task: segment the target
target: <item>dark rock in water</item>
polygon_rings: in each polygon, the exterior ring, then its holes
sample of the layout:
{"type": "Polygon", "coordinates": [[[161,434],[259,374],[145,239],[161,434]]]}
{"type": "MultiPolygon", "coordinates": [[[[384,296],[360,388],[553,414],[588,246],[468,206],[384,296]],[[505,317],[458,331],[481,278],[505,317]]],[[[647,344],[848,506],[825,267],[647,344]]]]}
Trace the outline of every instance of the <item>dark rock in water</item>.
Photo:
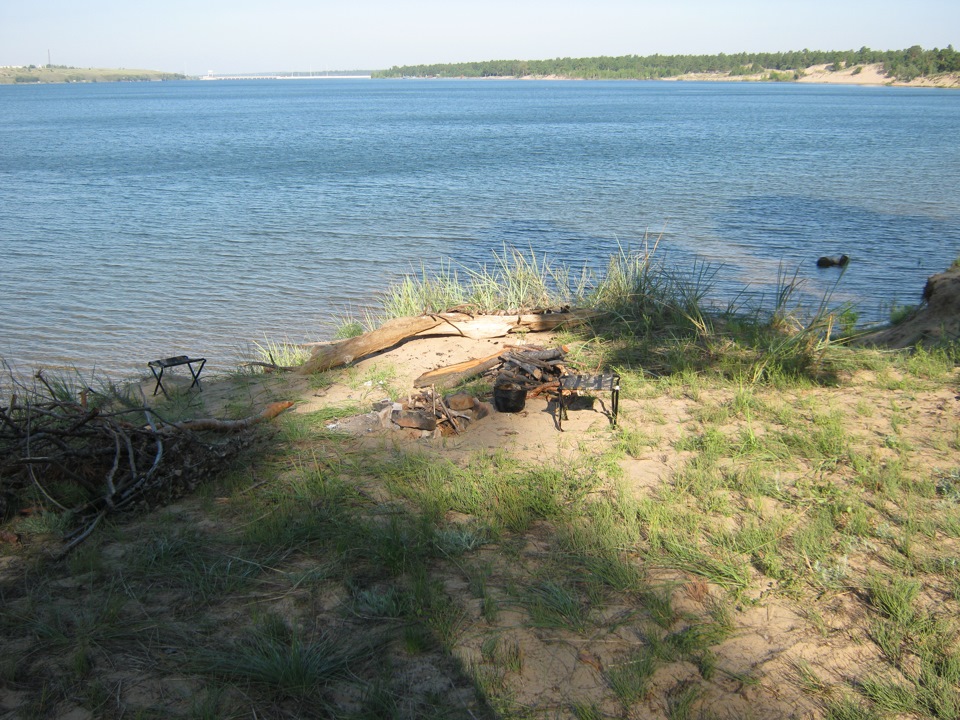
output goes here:
{"type": "Polygon", "coordinates": [[[830,256],[823,256],[818,259],[816,265],[821,268],[838,267],[846,267],[850,259],[846,254],[843,254],[838,257],[830,256]]]}

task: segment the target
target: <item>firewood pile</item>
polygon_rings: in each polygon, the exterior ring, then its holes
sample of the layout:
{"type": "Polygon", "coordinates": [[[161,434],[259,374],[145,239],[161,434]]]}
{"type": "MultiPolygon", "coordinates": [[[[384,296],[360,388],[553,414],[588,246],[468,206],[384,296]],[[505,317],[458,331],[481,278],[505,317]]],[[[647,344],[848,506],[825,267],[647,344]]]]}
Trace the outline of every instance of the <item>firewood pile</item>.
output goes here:
{"type": "Polygon", "coordinates": [[[495,372],[495,385],[511,384],[535,394],[557,389],[561,378],[566,372],[565,362],[566,350],[563,346],[546,349],[538,347],[516,348],[503,353],[500,357],[502,364],[495,372]]]}
{"type": "Polygon", "coordinates": [[[482,419],[495,410],[492,405],[464,392],[442,396],[438,391],[477,377],[485,377],[497,388],[509,387],[524,396],[557,391],[562,376],[566,373],[565,360],[567,350],[563,347],[547,348],[536,346],[509,346],[495,354],[424,373],[414,383],[417,391],[401,402],[384,401],[376,407],[383,428],[404,428],[421,433],[425,437],[458,434],[464,431],[470,423],[482,419]]]}
{"type": "Polygon", "coordinates": [[[0,519],[28,499],[40,510],[65,513],[73,529],[65,535],[63,553],[77,546],[110,513],[162,504],[190,492],[203,479],[212,477],[251,440],[251,434],[239,432],[282,411],[292,403],[279,403],[246,420],[232,421],[206,419],[169,423],[148,406],[134,406],[84,390],[76,401],[50,384],[38,373],[38,386],[31,389],[18,384],[6,406],[0,406],[0,519]],[[197,434],[201,431],[233,432],[232,438],[215,441],[197,434]]]}

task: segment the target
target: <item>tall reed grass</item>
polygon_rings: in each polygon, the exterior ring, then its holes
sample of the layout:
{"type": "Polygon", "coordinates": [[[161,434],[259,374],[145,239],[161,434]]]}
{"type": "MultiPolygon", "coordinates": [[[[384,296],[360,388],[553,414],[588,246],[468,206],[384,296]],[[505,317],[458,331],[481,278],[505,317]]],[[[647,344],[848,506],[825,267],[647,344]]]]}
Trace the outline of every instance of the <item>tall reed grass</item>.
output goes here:
{"type": "Polygon", "coordinates": [[[528,252],[504,247],[502,251],[493,253],[493,262],[476,269],[453,266],[448,260],[432,275],[423,266],[418,274],[408,274],[386,292],[381,301],[381,320],[461,308],[480,313],[490,313],[500,311],[515,312],[584,302],[591,287],[592,275],[586,267],[576,271],[566,266],[553,263],[532,249],[528,252]]]}
{"type": "Polygon", "coordinates": [[[720,368],[722,373],[751,383],[820,373],[827,350],[837,341],[838,329],[848,330],[854,314],[848,306],[833,308],[831,290],[815,308],[804,308],[798,299],[801,281],[781,268],[771,305],[741,309],[736,301],[718,311],[711,302],[718,268],[701,262],[683,270],[668,267],[658,253],[660,237],[646,237],[638,249],[620,247],[603,269],[573,268],[552,262],[543,254],[506,247],[494,254],[493,262],[478,269],[458,267],[448,261],[432,274],[423,266],[419,273],[407,275],[383,295],[380,314],[366,318],[368,328],[392,318],[457,309],[477,313],[518,313],[539,308],[574,306],[597,310],[600,317],[591,330],[596,338],[634,343],[628,354],[612,352],[603,361],[632,365],[636,359],[665,373],[699,372],[707,367],[720,368]]]}
{"type": "Polygon", "coordinates": [[[553,262],[544,254],[507,247],[493,253],[493,262],[477,269],[455,266],[448,261],[432,274],[422,266],[419,273],[408,274],[386,291],[382,299],[380,320],[460,308],[479,313],[520,312],[543,308],[574,305],[606,311],[626,321],[637,321],[650,315],[659,316],[668,310],[694,317],[702,316],[700,308],[710,290],[716,270],[704,264],[695,265],[693,273],[671,273],[656,257],[658,241],[651,243],[645,240],[643,248],[637,251],[622,247],[608,261],[604,271],[595,271],[586,265],[576,268],[553,262]]]}
{"type": "MultiPolygon", "coordinates": [[[[828,358],[829,351],[852,338],[857,313],[849,304],[834,306],[832,289],[810,308],[801,299],[799,273],[780,268],[772,297],[751,308],[741,301],[744,293],[722,307],[713,296],[719,267],[697,261],[692,268],[669,267],[658,253],[660,237],[644,237],[638,248],[620,247],[599,270],[596,265],[573,267],[555,262],[539,251],[506,247],[494,252],[492,261],[476,269],[446,260],[435,272],[422,265],[418,271],[406,275],[383,293],[377,308],[343,320],[337,338],[347,338],[374,329],[390,319],[456,310],[478,314],[522,313],[545,308],[574,307],[598,311],[591,327],[577,331],[581,338],[590,341],[585,364],[595,366],[643,367],[646,374],[691,377],[707,371],[744,383],[780,383],[802,378],[822,381],[835,375],[835,354],[828,358]]],[[[287,365],[298,363],[284,351],[301,349],[267,341],[256,346],[265,361],[287,365]],[[278,354],[290,358],[281,362],[278,354]]]]}

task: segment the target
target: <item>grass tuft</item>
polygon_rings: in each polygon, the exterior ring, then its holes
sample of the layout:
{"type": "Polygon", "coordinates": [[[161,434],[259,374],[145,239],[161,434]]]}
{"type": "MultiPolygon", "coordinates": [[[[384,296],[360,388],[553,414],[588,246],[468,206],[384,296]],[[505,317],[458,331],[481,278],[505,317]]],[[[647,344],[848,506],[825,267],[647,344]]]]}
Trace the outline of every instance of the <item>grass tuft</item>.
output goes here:
{"type": "Polygon", "coordinates": [[[909,626],[917,615],[916,601],[920,593],[922,587],[920,582],[897,576],[884,577],[878,574],[868,577],[867,588],[871,605],[881,613],[898,625],[909,626]]]}
{"type": "Polygon", "coordinates": [[[652,687],[652,678],[657,668],[657,661],[654,655],[648,650],[641,650],[636,652],[624,662],[609,668],[606,674],[606,680],[613,692],[625,707],[629,708],[635,703],[647,697],[652,687]]]}
{"type": "Polygon", "coordinates": [[[569,628],[581,633],[586,629],[587,608],[574,588],[559,584],[552,581],[546,581],[525,589],[519,602],[528,610],[531,626],[541,628],[555,628],[560,629],[569,628]]]}
{"type": "Polygon", "coordinates": [[[290,367],[299,366],[309,359],[311,354],[309,348],[283,340],[276,340],[268,338],[264,338],[263,342],[254,341],[253,346],[258,361],[283,367],[290,367]]]}
{"type": "Polygon", "coordinates": [[[353,679],[361,669],[375,658],[378,644],[356,638],[340,638],[322,631],[310,633],[299,627],[289,628],[278,618],[270,617],[249,631],[246,635],[230,645],[192,651],[188,665],[193,671],[259,689],[278,698],[306,700],[322,700],[325,694],[337,683],[353,679]]]}

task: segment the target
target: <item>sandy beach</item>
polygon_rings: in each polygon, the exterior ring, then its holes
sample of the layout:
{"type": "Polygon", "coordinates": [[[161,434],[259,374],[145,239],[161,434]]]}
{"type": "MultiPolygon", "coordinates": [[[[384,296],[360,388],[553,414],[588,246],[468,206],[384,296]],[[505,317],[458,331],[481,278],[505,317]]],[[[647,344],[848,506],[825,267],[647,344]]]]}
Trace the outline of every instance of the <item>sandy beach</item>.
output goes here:
{"type": "MultiPolygon", "coordinates": [[[[845,85],[915,87],[960,88],[960,76],[953,74],[946,74],[930,77],[917,78],[909,82],[896,81],[885,74],[881,64],[857,66],[837,71],[828,70],[828,64],[810,66],[796,82],[806,84],[841,84],[845,85]]],[[[670,81],[757,82],[767,80],[772,71],[768,70],[761,73],[738,76],[732,76],[727,73],[692,73],[664,79],[670,81]]],[[[782,74],[789,74],[788,70],[782,74]]]]}
{"type": "Polygon", "coordinates": [[[892,80],[883,73],[882,66],[876,64],[856,67],[833,72],[827,69],[828,65],[819,65],[808,68],[798,82],[803,83],[863,85],[885,85],[915,87],[960,87],[960,76],[949,74],[932,77],[921,77],[907,83],[899,82],[892,80]]]}

